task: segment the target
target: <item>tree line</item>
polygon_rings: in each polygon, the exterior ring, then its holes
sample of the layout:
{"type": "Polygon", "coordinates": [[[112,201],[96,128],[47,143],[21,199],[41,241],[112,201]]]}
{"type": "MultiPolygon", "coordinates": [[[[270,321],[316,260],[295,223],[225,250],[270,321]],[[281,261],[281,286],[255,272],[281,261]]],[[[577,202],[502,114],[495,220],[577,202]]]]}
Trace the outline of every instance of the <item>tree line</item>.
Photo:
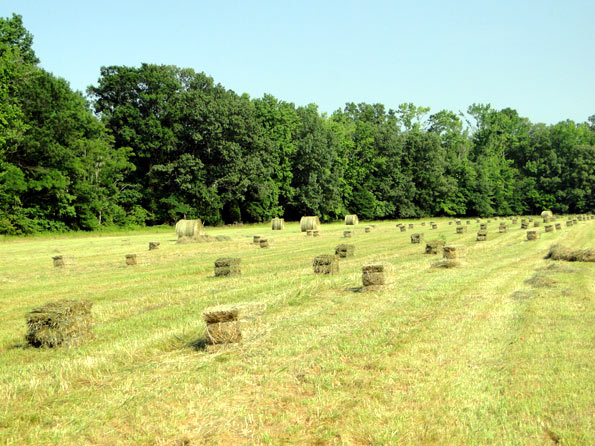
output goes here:
{"type": "Polygon", "coordinates": [[[87,95],[72,91],[67,82],[42,69],[32,48],[33,38],[25,28],[19,15],[0,19],[0,233],[23,234],[44,231],[91,230],[106,226],[170,224],[181,218],[200,218],[208,224],[266,221],[278,215],[294,221],[303,215],[317,215],[326,222],[354,212],[364,219],[436,216],[485,216],[535,213],[547,208],[558,213],[583,213],[595,210],[595,115],[582,124],[567,120],[554,125],[534,124],[510,108],[498,110],[484,104],[472,104],[464,114],[445,110],[431,114],[430,109],[407,103],[390,110],[381,104],[351,103],[329,115],[320,112],[315,104],[300,107],[268,95],[256,99],[227,89],[205,74],[173,66],[144,64],[139,67],[118,66],[102,67],[97,85],[88,88],[87,95]]]}

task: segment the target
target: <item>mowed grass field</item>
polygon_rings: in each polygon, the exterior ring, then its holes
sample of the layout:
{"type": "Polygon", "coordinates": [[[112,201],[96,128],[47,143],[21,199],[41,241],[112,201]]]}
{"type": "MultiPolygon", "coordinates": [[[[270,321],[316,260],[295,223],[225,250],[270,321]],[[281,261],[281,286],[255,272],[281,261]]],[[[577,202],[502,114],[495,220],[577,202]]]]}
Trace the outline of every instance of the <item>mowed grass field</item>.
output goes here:
{"type": "Polygon", "coordinates": [[[321,238],[306,237],[297,223],[286,224],[284,231],[271,231],[268,224],[229,228],[206,228],[209,235],[229,235],[233,241],[177,245],[174,229],[119,235],[83,235],[0,241],[0,443],[6,445],[202,445],[316,444],[325,445],[595,445],[595,311],[595,263],[552,262],[543,257],[554,242],[574,248],[595,247],[595,219],[567,228],[551,233],[541,232],[540,240],[529,242],[519,223],[509,226],[509,233],[498,234],[498,220],[488,224],[488,241],[475,242],[478,225],[473,219],[467,233],[458,235],[446,219],[435,219],[437,231],[415,222],[415,229],[400,233],[394,222],[377,222],[374,231],[364,234],[364,223],[354,227],[354,238],[343,239],[343,223],[323,225],[321,238]],[[94,337],[77,348],[38,349],[25,346],[25,313],[46,302],[67,298],[93,301],[94,337]],[[242,344],[206,347],[202,311],[213,304],[261,302],[267,307],[249,323],[242,344]],[[412,232],[424,232],[426,241],[437,238],[466,247],[466,258],[460,269],[429,268],[440,257],[423,254],[424,246],[409,243],[412,232]],[[312,273],[312,258],[319,254],[331,254],[339,243],[354,243],[356,256],[341,260],[338,275],[319,276],[312,273]],[[385,262],[390,268],[384,290],[361,292],[361,267],[368,262],[385,262]],[[217,257],[241,257],[242,277],[214,278],[213,266],[217,257]],[[261,249],[250,242],[256,233],[272,238],[271,249],[261,249]],[[53,268],[51,256],[64,254],[67,267],[53,268]],[[137,252],[138,266],[126,267],[124,255],[137,252]],[[162,243],[158,250],[147,251],[150,240],[162,243]]]}

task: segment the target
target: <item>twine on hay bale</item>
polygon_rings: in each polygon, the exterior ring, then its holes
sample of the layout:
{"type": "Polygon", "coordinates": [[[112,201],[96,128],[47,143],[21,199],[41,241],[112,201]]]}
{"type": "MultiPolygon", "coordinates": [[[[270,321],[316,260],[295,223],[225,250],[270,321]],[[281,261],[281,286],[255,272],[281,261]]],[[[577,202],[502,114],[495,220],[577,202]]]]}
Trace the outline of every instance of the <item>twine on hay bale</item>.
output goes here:
{"type": "Polygon", "coordinates": [[[359,220],[357,215],[355,214],[351,214],[349,215],[345,215],[345,225],[357,225],[359,224],[359,220]]]}
{"type": "Polygon", "coordinates": [[[539,232],[534,230],[529,230],[531,231],[527,231],[527,240],[531,241],[536,240],[540,238],[540,234],[539,232]]]}
{"type": "Polygon", "coordinates": [[[149,248],[150,252],[152,250],[158,249],[160,245],[160,242],[149,242],[149,248]]]}
{"type": "Polygon", "coordinates": [[[272,219],[271,224],[272,230],[283,230],[284,228],[284,220],[285,219],[276,217],[272,219]]]}
{"type": "Polygon", "coordinates": [[[188,239],[194,239],[199,237],[203,232],[204,228],[202,223],[200,219],[196,219],[190,220],[182,219],[177,222],[175,228],[179,240],[184,237],[188,239]]]}
{"type": "Polygon", "coordinates": [[[125,259],[126,257],[126,265],[128,266],[132,266],[137,265],[137,255],[135,254],[126,254],[125,259]]]}
{"type": "Polygon", "coordinates": [[[595,248],[572,250],[569,248],[556,244],[556,245],[551,246],[549,251],[545,257],[547,259],[568,261],[572,262],[576,261],[581,262],[595,262],[595,248]]]}
{"type": "Polygon", "coordinates": [[[313,260],[313,268],[314,274],[334,274],[339,272],[339,266],[338,257],[334,255],[317,255],[313,260]]]}
{"type": "Polygon", "coordinates": [[[301,218],[300,222],[300,226],[301,232],[305,232],[308,230],[319,230],[320,228],[320,224],[319,217],[317,216],[305,216],[301,218]]]}
{"type": "Polygon", "coordinates": [[[216,277],[225,277],[240,276],[241,274],[240,264],[241,260],[240,258],[220,258],[215,261],[214,269],[214,273],[216,277]]]}
{"type": "Polygon", "coordinates": [[[422,233],[414,233],[413,235],[412,233],[410,239],[412,244],[420,244],[424,239],[424,234],[422,233]]]}
{"type": "Polygon", "coordinates": [[[25,317],[28,330],[25,339],[31,345],[37,347],[56,347],[61,345],[70,346],[77,345],[85,339],[91,336],[91,328],[92,318],[91,311],[92,303],[88,301],[64,300],[48,303],[27,313],[25,317]]]}
{"type": "Polygon", "coordinates": [[[61,268],[65,266],[64,259],[62,255],[57,255],[59,256],[53,256],[52,258],[54,267],[61,268]]]}
{"type": "Polygon", "coordinates": [[[369,264],[362,267],[362,284],[366,290],[372,290],[381,288],[385,283],[385,268],[383,264],[369,264]]]}
{"type": "Polygon", "coordinates": [[[425,254],[435,255],[439,254],[442,250],[445,243],[441,240],[431,240],[426,243],[425,254]]]}

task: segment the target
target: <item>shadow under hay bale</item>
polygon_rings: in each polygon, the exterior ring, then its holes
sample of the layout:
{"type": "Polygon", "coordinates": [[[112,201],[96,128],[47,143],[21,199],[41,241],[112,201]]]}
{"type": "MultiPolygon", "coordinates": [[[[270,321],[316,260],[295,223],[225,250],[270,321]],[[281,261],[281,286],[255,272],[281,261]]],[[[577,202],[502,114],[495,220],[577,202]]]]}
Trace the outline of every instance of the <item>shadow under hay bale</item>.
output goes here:
{"type": "Polygon", "coordinates": [[[420,244],[424,239],[424,234],[422,233],[414,233],[413,235],[412,233],[410,239],[412,244],[420,244]]]}
{"type": "Polygon", "coordinates": [[[334,274],[339,272],[339,266],[338,257],[334,255],[318,255],[313,260],[313,268],[314,274],[334,274]]]}
{"type": "Polygon", "coordinates": [[[458,260],[446,259],[448,260],[444,260],[436,262],[431,265],[431,268],[436,268],[445,269],[456,268],[461,266],[461,264],[458,260]]]}
{"type": "Polygon", "coordinates": [[[353,214],[349,215],[345,215],[345,225],[357,225],[359,224],[359,220],[357,215],[356,214],[353,214]]]}
{"type": "Polygon", "coordinates": [[[426,243],[425,254],[433,255],[437,255],[438,254],[442,251],[444,244],[445,243],[441,240],[431,240],[426,243]]]}
{"type": "Polygon", "coordinates": [[[335,247],[335,255],[339,257],[340,258],[345,258],[354,256],[354,254],[355,246],[350,244],[341,244],[335,247]]]}
{"type": "Polygon", "coordinates": [[[159,248],[160,244],[160,242],[149,242],[149,250],[155,250],[159,248]]]}
{"type": "Polygon", "coordinates": [[[215,261],[214,273],[216,277],[226,277],[241,276],[241,271],[240,267],[241,259],[239,258],[220,258],[215,261]]]}
{"type": "Polygon", "coordinates": [[[62,255],[58,255],[60,256],[54,256],[52,257],[53,261],[53,265],[54,267],[61,268],[65,266],[64,259],[62,255]]]}
{"type": "Polygon", "coordinates": [[[135,254],[126,254],[125,259],[126,257],[126,265],[128,266],[132,266],[137,265],[137,255],[135,254]]]}
{"type": "Polygon", "coordinates": [[[273,218],[271,222],[272,231],[273,230],[283,230],[284,228],[284,219],[282,218],[273,218]]]}
{"type": "Polygon", "coordinates": [[[305,232],[308,230],[315,230],[313,229],[319,230],[320,228],[320,222],[318,216],[305,216],[301,218],[300,222],[300,226],[301,232],[305,232]]]}
{"type": "Polygon", "coordinates": [[[37,347],[75,346],[91,336],[91,328],[92,318],[91,311],[92,303],[87,301],[61,300],[46,304],[30,312],[25,315],[28,331],[24,339],[31,345],[37,347]]]}
{"type": "Polygon", "coordinates": [[[540,234],[538,231],[532,230],[531,231],[527,231],[527,240],[530,241],[534,241],[539,239],[540,238],[540,234]]]}
{"type": "Polygon", "coordinates": [[[545,259],[549,259],[559,261],[559,260],[573,262],[595,262],[595,248],[576,250],[572,250],[566,247],[559,245],[554,245],[550,247],[550,251],[546,254],[545,259]]]}
{"type": "Polygon", "coordinates": [[[385,285],[385,268],[383,264],[369,264],[362,267],[362,283],[365,290],[373,290],[378,289],[385,285]]]}

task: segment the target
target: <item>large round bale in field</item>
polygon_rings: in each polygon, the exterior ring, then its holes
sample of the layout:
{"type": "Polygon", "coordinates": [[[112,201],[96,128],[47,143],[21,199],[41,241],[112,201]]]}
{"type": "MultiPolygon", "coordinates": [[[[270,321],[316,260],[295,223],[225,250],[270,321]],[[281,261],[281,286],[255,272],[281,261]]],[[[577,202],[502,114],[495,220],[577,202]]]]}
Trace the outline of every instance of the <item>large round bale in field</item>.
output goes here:
{"type": "Polygon", "coordinates": [[[175,229],[179,239],[183,237],[192,238],[198,238],[203,232],[203,225],[200,219],[196,219],[190,220],[182,219],[177,222],[175,229]]]}
{"type": "Polygon", "coordinates": [[[305,232],[309,230],[319,230],[320,228],[320,222],[318,216],[305,216],[301,218],[300,222],[300,226],[301,232],[305,232]]]}
{"type": "Polygon", "coordinates": [[[280,218],[273,218],[271,222],[272,230],[283,230],[284,228],[284,219],[280,218]]]}
{"type": "Polygon", "coordinates": [[[349,215],[345,215],[345,224],[348,225],[357,225],[359,222],[358,216],[356,214],[353,214],[349,215]]]}
{"type": "Polygon", "coordinates": [[[552,211],[548,210],[544,210],[543,212],[542,210],[541,217],[543,218],[548,217],[552,217],[553,215],[552,211]]]}

